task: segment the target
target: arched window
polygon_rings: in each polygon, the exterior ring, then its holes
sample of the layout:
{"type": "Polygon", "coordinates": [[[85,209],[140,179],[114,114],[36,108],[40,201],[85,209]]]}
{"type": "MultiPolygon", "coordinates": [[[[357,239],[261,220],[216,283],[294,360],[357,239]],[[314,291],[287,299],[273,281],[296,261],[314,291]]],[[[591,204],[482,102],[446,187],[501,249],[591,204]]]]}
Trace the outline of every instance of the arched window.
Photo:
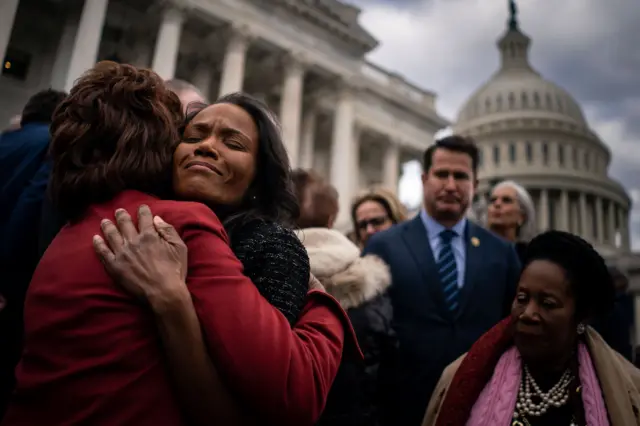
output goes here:
{"type": "Polygon", "coordinates": [[[509,145],[509,159],[512,164],[514,164],[516,161],[516,153],[517,155],[516,149],[516,145],[514,142],[510,142],[509,145]]]}
{"type": "Polygon", "coordinates": [[[534,106],[536,109],[540,108],[540,97],[538,93],[536,92],[534,92],[533,96],[533,100],[534,106]]]}
{"type": "Polygon", "coordinates": [[[502,99],[501,95],[498,95],[496,99],[496,107],[497,111],[501,111],[503,106],[502,103],[502,99]]]}
{"type": "Polygon", "coordinates": [[[548,142],[544,141],[542,144],[542,155],[543,163],[544,165],[548,165],[549,159],[549,149],[548,142]]]}
{"type": "Polygon", "coordinates": [[[562,145],[558,145],[558,162],[560,166],[564,166],[565,160],[565,147],[562,145]]]}
{"type": "Polygon", "coordinates": [[[493,158],[495,166],[500,164],[500,147],[499,145],[495,145],[493,148],[493,158]]]}
{"type": "Polygon", "coordinates": [[[530,165],[533,161],[533,147],[531,142],[527,141],[525,144],[526,158],[527,161],[530,165]]]}
{"type": "Polygon", "coordinates": [[[490,113],[491,111],[491,102],[490,98],[487,98],[485,101],[485,111],[486,113],[490,113]]]}
{"type": "Polygon", "coordinates": [[[585,170],[589,171],[591,167],[591,160],[590,153],[587,151],[585,151],[584,156],[584,164],[585,170]]]}
{"type": "Polygon", "coordinates": [[[523,109],[524,108],[528,108],[528,96],[526,92],[522,92],[521,97],[521,101],[523,109]]]}
{"type": "Polygon", "coordinates": [[[552,99],[551,95],[548,93],[546,93],[545,98],[546,108],[550,110],[553,110],[553,106],[552,99]]]}
{"type": "Polygon", "coordinates": [[[512,92],[510,92],[508,96],[509,109],[515,109],[515,94],[512,92]]]}

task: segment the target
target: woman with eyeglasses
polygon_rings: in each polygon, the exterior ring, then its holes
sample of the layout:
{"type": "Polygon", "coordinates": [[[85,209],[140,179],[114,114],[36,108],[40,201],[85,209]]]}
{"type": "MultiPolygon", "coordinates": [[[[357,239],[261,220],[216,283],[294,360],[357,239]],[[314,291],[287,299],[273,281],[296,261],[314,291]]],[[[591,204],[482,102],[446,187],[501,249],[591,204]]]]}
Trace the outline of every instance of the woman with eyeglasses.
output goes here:
{"type": "Polygon", "coordinates": [[[355,242],[362,250],[370,237],[376,233],[388,229],[393,225],[405,221],[407,217],[406,209],[394,194],[390,191],[379,187],[366,190],[356,198],[352,205],[351,214],[354,231],[355,242]]]}

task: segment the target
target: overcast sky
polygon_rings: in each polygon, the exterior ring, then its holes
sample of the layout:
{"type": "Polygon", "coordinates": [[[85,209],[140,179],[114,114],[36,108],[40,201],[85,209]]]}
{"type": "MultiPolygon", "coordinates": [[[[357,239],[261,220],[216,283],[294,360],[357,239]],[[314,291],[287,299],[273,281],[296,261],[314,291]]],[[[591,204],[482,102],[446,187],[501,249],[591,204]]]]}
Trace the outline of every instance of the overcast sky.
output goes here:
{"type": "MultiPolygon", "coordinates": [[[[568,90],[581,105],[591,126],[614,152],[609,174],[623,183],[637,204],[630,218],[635,249],[640,249],[640,23],[640,4],[637,0],[518,0],[520,29],[532,38],[531,63],[542,75],[568,90]]],[[[434,91],[438,94],[437,110],[450,120],[454,120],[461,105],[498,67],[499,55],[495,43],[507,26],[508,0],[349,0],[362,8],[361,23],[380,41],[380,45],[370,56],[371,60],[387,68],[395,70],[420,86],[434,91]]]]}

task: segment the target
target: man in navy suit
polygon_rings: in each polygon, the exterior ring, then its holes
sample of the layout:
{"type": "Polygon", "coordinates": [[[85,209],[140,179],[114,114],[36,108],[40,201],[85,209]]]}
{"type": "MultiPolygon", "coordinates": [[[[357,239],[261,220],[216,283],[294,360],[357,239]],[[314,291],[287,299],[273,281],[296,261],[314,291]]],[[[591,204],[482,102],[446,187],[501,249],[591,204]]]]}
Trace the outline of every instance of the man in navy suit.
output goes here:
{"type": "Polygon", "coordinates": [[[466,219],[465,214],[473,197],[477,182],[478,151],[473,141],[456,135],[439,140],[424,152],[422,181],[423,185],[424,207],[417,217],[373,236],[364,250],[364,254],[374,254],[382,258],[390,267],[392,278],[390,293],[394,311],[394,325],[400,343],[399,356],[393,368],[392,399],[387,402],[385,424],[416,426],[420,425],[433,390],[444,368],[468,350],[479,337],[507,315],[514,297],[520,272],[520,263],[512,245],[466,219]]]}

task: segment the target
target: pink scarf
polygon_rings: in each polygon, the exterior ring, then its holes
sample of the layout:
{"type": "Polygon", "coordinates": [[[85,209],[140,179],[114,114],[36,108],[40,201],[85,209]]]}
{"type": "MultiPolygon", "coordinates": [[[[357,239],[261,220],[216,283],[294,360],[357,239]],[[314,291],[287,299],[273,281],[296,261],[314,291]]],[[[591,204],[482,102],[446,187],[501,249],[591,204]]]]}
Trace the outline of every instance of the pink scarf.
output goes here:
{"type": "MultiPolygon", "coordinates": [[[[484,388],[473,407],[467,426],[509,426],[512,419],[521,378],[521,359],[515,347],[512,347],[502,355],[494,371],[492,378],[484,388]]],[[[581,343],[578,349],[579,373],[582,390],[582,396],[587,426],[609,426],[607,411],[593,364],[587,348],[581,343]]]]}

